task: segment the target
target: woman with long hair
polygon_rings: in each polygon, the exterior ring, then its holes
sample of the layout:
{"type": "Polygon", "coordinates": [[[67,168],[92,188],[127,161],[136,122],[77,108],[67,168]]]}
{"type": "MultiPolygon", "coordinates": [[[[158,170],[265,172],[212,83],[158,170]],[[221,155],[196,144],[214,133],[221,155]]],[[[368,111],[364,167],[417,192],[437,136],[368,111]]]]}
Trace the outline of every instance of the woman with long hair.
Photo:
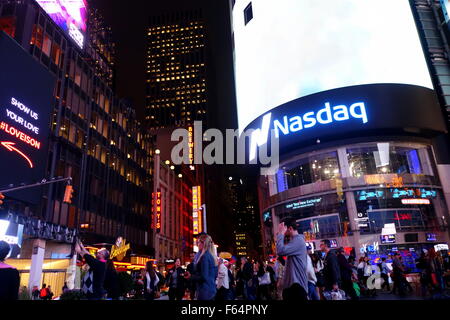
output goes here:
{"type": "Polygon", "coordinates": [[[218,259],[212,238],[206,234],[202,234],[198,240],[199,253],[196,257],[195,262],[196,267],[195,269],[195,273],[191,275],[187,273],[186,278],[191,279],[196,285],[196,292],[197,300],[213,300],[217,291],[215,282],[218,272],[218,259]]]}
{"type": "Polygon", "coordinates": [[[147,261],[145,270],[144,283],[144,296],[145,300],[154,300],[158,289],[159,277],[158,277],[154,268],[153,263],[152,261],[147,261]]]}
{"type": "Polygon", "coordinates": [[[271,297],[269,288],[271,283],[270,274],[267,270],[267,266],[265,262],[263,261],[258,261],[256,265],[257,275],[258,285],[256,293],[256,300],[260,301],[261,300],[272,300],[272,297],[271,297]]]}

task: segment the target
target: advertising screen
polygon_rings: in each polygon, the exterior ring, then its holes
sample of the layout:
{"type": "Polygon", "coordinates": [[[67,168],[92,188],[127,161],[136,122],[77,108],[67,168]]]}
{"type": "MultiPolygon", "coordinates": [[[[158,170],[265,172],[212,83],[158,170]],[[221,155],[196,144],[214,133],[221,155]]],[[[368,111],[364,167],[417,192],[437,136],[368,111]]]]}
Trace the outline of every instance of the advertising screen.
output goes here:
{"type": "Polygon", "coordinates": [[[279,0],[275,2],[270,0],[237,0],[233,9],[233,18],[235,74],[239,127],[241,131],[252,121],[269,110],[295,99],[327,90],[355,85],[383,83],[409,84],[433,88],[410,5],[408,0],[380,0],[376,1],[344,0],[337,1],[333,0],[279,0]]]}
{"type": "Polygon", "coordinates": [[[66,32],[81,49],[84,47],[84,41],[87,29],[87,4],[86,0],[36,0],[38,4],[42,7],[55,23],[66,32]]]}
{"type": "Polygon", "coordinates": [[[0,219],[0,241],[5,241],[11,246],[11,250],[7,258],[15,259],[20,257],[20,252],[22,244],[23,238],[23,232],[24,226],[21,224],[13,223],[7,220],[0,219]]]}
{"type": "Polygon", "coordinates": [[[384,235],[380,236],[381,238],[381,242],[382,244],[389,243],[395,243],[396,240],[395,235],[384,235]]]}
{"type": "MultiPolygon", "coordinates": [[[[16,186],[23,183],[36,183],[44,178],[48,178],[46,171],[50,125],[50,120],[53,109],[53,94],[55,83],[55,77],[24,50],[12,39],[0,31],[0,155],[2,170],[0,177],[0,191],[12,184],[16,186]]],[[[38,203],[41,190],[37,188],[5,194],[9,197],[31,203],[38,203]]]]}

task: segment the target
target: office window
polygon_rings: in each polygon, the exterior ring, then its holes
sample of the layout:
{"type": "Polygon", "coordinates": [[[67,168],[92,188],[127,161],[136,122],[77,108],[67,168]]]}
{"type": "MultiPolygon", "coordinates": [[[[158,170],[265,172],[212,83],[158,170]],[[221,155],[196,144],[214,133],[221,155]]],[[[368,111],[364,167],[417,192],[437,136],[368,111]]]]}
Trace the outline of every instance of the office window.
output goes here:
{"type": "Polygon", "coordinates": [[[247,25],[253,17],[252,3],[250,2],[248,6],[244,9],[244,15],[245,25],[247,25]]]}

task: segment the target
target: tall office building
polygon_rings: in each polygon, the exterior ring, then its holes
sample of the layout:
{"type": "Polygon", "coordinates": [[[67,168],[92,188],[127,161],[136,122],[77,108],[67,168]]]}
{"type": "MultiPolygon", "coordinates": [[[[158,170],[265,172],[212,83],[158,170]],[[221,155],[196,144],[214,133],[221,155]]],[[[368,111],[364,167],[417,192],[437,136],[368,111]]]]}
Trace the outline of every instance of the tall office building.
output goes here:
{"type": "Polygon", "coordinates": [[[86,59],[95,71],[95,75],[104,80],[106,84],[114,89],[114,66],[116,50],[111,27],[106,24],[103,17],[97,8],[89,7],[88,30],[88,34],[89,42],[88,40],[86,59]]]}
{"type": "MultiPolygon", "coordinates": [[[[48,141],[48,148],[41,148],[34,164],[43,168],[29,181],[19,181],[28,183],[56,177],[72,177],[73,195],[71,203],[64,201],[65,185],[56,184],[37,190],[36,203],[30,203],[20,198],[32,193],[33,189],[23,191],[15,197],[10,193],[0,213],[0,219],[7,215],[10,223],[24,226],[23,233],[17,236],[21,261],[10,260],[21,273],[21,284],[31,288],[44,282],[52,285],[57,296],[65,280],[73,287],[75,261],[66,258],[71,252],[74,230],[78,230],[84,244],[116,243],[116,237],[121,236],[128,241],[134,254],[149,257],[152,253],[151,206],[153,145],[138,121],[135,110],[128,104],[116,96],[108,83],[108,78],[99,73],[102,67],[93,65],[92,49],[99,45],[89,41],[86,24],[88,16],[84,1],[72,2],[73,6],[78,6],[80,15],[68,20],[61,20],[60,16],[68,13],[61,9],[57,12],[44,1],[31,0],[19,1],[0,0],[0,34],[2,58],[1,63],[22,57],[23,62],[11,63],[11,68],[22,70],[26,64],[31,71],[25,70],[24,82],[12,82],[13,90],[0,90],[1,104],[10,105],[12,91],[17,93],[16,98],[36,108],[40,114],[32,122],[41,121],[39,141],[48,141]],[[41,83],[25,84],[33,78],[32,68],[54,79],[55,84],[48,84],[45,90],[49,92],[48,103],[38,103],[35,97],[41,83]],[[31,87],[35,91],[30,94],[24,92],[31,87]],[[58,262],[58,268],[48,267],[58,262]]],[[[3,163],[7,160],[9,150],[4,149],[1,155],[3,163]]],[[[2,176],[2,187],[12,182],[2,176]]],[[[29,168],[16,173],[22,179],[29,168]]],[[[17,141],[17,147],[24,147],[21,141],[17,141]]],[[[11,119],[1,119],[11,124],[11,119]]]]}
{"type": "Polygon", "coordinates": [[[146,71],[147,75],[146,82],[146,117],[148,128],[155,129],[170,127],[184,127],[198,120],[206,120],[207,112],[207,88],[205,54],[206,38],[204,21],[201,10],[191,10],[178,12],[164,13],[151,17],[147,35],[148,45],[146,71]]]}

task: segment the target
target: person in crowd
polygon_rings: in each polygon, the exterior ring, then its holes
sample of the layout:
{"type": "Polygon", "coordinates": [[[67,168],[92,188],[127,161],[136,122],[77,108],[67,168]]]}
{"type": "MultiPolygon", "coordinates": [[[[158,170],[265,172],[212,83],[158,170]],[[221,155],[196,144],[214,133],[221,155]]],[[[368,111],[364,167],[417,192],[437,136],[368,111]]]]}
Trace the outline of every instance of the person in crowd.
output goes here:
{"type": "Polygon", "coordinates": [[[169,289],[169,300],[182,300],[184,296],[186,285],[185,287],[184,271],[181,265],[181,259],[176,257],[175,262],[175,266],[168,271],[167,281],[169,289]]]}
{"type": "Polygon", "coordinates": [[[271,280],[271,275],[268,269],[267,270],[268,266],[263,262],[265,261],[258,261],[257,273],[258,283],[257,291],[256,296],[256,300],[260,301],[263,300],[272,300],[271,294],[270,291],[270,287],[272,283],[271,280]]]}
{"type": "Polygon", "coordinates": [[[52,300],[54,295],[54,294],[51,289],[51,288],[50,284],[47,288],[47,292],[48,292],[47,296],[47,300],[52,300]]]}
{"type": "Polygon", "coordinates": [[[277,279],[276,278],[275,266],[273,262],[271,261],[269,261],[267,265],[267,271],[268,271],[270,275],[271,283],[269,287],[269,293],[271,297],[275,297],[277,279]]]}
{"type": "Polygon", "coordinates": [[[321,251],[325,253],[323,274],[324,278],[324,283],[325,291],[339,290],[340,278],[340,272],[339,265],[337,257],[335,253],[331,251],[330,246],[330,240],[326,239],[321,242],[320,247],[321,251]]]}
{"type": "Polygon", "coordinates": [[[256,300],[258,291],[259,282],[258,278],[259,266],[260,266],[259,261],[255,260],[252,264],[252,277],[251,279],[248,283],[247,291],[248,295],[248,300],[252,301],[256,300]]]}
{"type": "Polygon", "coordinates": [[[285,261],[283,257],[284,256],[278,256],[277,259],[276,277],[277,281],[276,286],[276,296],[278,300],[282,300],[283,285],[285,269],[285,261]]]}
{"type": "Polygon", "coordinates": [[[317,281],[316,282],[316,290],[319,297],[321,297],[322,294],[324,290],[324,283],[323,270],[324,266],[323,261],[320,255],[317,252],[313,254],[312,253],[311,257],[316,277],[317,281]]]}
{"type": "Polygon", "coordinates": [[[199,252],[200,254],[196,255],[195,266],[195,273],[191,275],[192,274],[187,273],[186,278],[191,279],[196,283],[196,296],[197,300],[213,300],[216,294],[216,286],[215,282],[218,271],[218,262],[212,238],[206,234],[199,235],[198,244],[199,252]]]}
{"type": "Polygon", "coordinates": [[[240,266],[238,266],[236,272],[236,297],[240,297],[245,298],[244,289],[244,281],[242,267],[240,266]]]}
{"type": "MultiPolygon", "coordinates": [[[[186,285],[189,292],[190,301],[195,299],[195,283],[194,283],[191,278],[190,280],[186,280],[186,285]]],[[[195,266],[194,262],[195,258],[195,253],[191,253],[190,255],[190,259],[191,261],[187,267],[186,269],[187,273],[192,274],[196,273],[195,272],[195,266]]]]}
{"type": "Polygon", "coordinates": [[[163,287],[165,283],[165,279],[163,273],[163,269],[162,268],[155,270],[157,277],[158,275],[159,281],[157,285],[157,292],[160,292],[162,287],[163,287]]]}
{"type": "Polygon", "coordinates": [[[380,266],[381,272],[381,277],[383,280],[383,282],[381,286],[381,289],[387,287],[387,291],[390,291],[389,276],[389,275],[391,272],[391,270],[387,264],[386,259],[386,257],[382,257],[380,266]]]}
{"type": "Polygon", "coordinates": [[[226,260],[219,257],[218,262],[218,273],[216,281],[217,288],[217,292],[215,300],[218,301],[224,301],[229,299],[229,285],[230,285],[229,281],[229,277],[228,270],[224,262],[226,260]]]}
{"type": "Polygon", "coordinates": [[[228,277],[229,281],[229,300],[235,300],[236,296],[236,289],[235,278],[233,268],[234,268],[232,264],[227,260],[225,260],[224,263],[227,268],[228,277]]]}
{"type": "Polygon", "coordinates": [[[440,252],[438,253],[437,254],[434,248],[430,248],[428,256],[429,263],[430,269],[430,274],[431,284],[433,288],[436,293],[442,293],[444,288],[443,280],[444,270],[443,260],[441,254],[440,256],[440,252]]]}
{"type": "Polygon", "coordinates": [[[398,289],[399,294],[402,296],[406,294],[405,287],[405,283],[403,280],[405,272],[405,269],[402,262],[401,263],[400,255],[397,251],[395,254],[394,252],[392,267],[393,268],[392,277],[393,283],[394,281],[392,292],[393,293],[395,294],[398,289]]]}
{"type": "Polygon", "coordinates": [[[69,289],[67,285],[67,282],[64,282],[64,284],[62,288],[62,293],[67,293],[65,292],[69,291],[69,289]]]}
{"type": "Polygon", "coordinates": [[[312,253],[311,249],[308,249],[307,254],[307,269],[306,271],[308,279],[308,296],[309,300],[320,300],[320,298],[318,294],[317,287],[316,288],[317,279],[312,260],[311,255],[312,257],[312,253]]]}
{"type": "Polygon", "coordinates": [[[20,280],[20,276],[18,270],[11,266],[5,263],[6,258],[9,254],[11,250],[10,245],[4,241],[0,241],[0,301],[11,300],[18,300],[19,292],[20,280]]]}
{"type": "Polygon", "coordinates": [[[145,271],[144,278],[143,276],[144,282],[144,299],[147,300],[154,300],[158,291],[158,284],[160,281],[159,277],[157,276],[157,272],[156,272],[152,261],[147,261],[145,271]]]}
{"type": "Polygon", "coordinates": [[[253,290],[252,289],[253,282],[251,281],[253,277],[253,267],[252,262],[248,261],[246,257],[242,257],[241,260],[242,275],[243,283],[243,288],[244,298],[245,300],[249,300],[251,301],[255,299],[255,296],[248,293],[253,290]]]}
{"type": "Polygon", "coordinates": [[[416,267],[419,271],[420,276],[421,292],[422,297],[424,297],[427,295],[430,282],[429,273],[430,275],[429,270],[428,257],[427,255],[428,251],[422,251],[422,252],[419,258],[415,260],[416,266],[416,267]]]}
{"type": "Polygon", "coordinates": [[[33,286],[32,293],[32,300],[39,300],[39,297],[40,291],[38,287],[39,286],[33,286]]]}
{"type": "Polygon", "coordinates": [[[366,285],[364,282],[364,276],[365,260],[365,256],[363,256],[359,258],[357,268],[357,275],[358,279],[362,285],[366,285]]]}
{"type": "Polygon", "coordinates": [[[106,291],[106,298],[108,299],[115,300],[119,299],[119,294],[120,296],[119,289],[119,280],[118,275],[113,262],[112,261],[108,256],[106,262],[106,267],[104,284],[104,288],[106,291]]]}
{"type": "Polygon", "coordinates": [[[44,283],[41,288],[39,296],[41,300],[48,300],[49,294],[49,292],[46,284],[44,283]]]}
{"type": "Polygon", "coordinates": [[[77,242],[75,246],[76,252],[82,256],[85,260],[89,267],[89,269],[85,276],[83,280],[82,290],[87,296],[89,300],[100,300],[103,298],[105,291],[103,286],[105,278],[106,270],[106,261],[109,256],[109,252],[104,248],[97,251],[95,258],[89,253],[81,242],[77,242]]]}
{"type": "Polygon", "coordinates": [[[369,258],[368,256],[364,257],[363,266],[364,264],[363,271],[363,281],[364,285],[366,288],[366,295],[368,296],[372,296],[372,297],[376,296],[376,289],[369,289],[368,281],[374,272],[374,268],[373,268],[369,258]]]}
{"type": "Polygon", "coordinates": [[[351,300],[358,300],[358,297],[354,289],[353,284],[353,272],[352,265],[350,264],[345,256],[345,252],[342,247],[337,250],[338,254],[337,255],[340,272],[340,276],[342,289],[351,300]]]}
{"type": "Polygon", "coordinates": [[[286,268],[284,276],[283,287],[283,300],[292,301],[303,301],[307,300],[308,285],[307,281],[306,268],[307,259],[306,258],[306,245],[304,236],[298,233],[296,222],[293,220],[284,220],[278,227],[277,241],[276,245],[277,255],[287,256],[286,268]],[[285,236],[287,239],[287,243],[285,243],[285,236]]]}

